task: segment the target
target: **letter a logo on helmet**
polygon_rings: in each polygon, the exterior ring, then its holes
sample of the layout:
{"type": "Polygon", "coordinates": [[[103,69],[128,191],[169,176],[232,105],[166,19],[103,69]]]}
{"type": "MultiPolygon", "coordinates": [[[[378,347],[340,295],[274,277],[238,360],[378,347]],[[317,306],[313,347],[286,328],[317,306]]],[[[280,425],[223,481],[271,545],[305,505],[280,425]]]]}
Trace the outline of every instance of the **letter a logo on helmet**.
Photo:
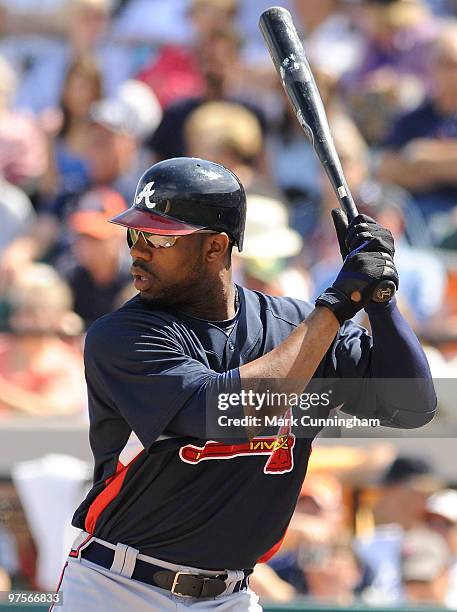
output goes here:
{"type": "Polygon", "coordinates": [[[151,189],[154,184],[154,181],[151,181],[146,184],[142,190],[135,198],[135,204],[139,205],[144,198],[145,203],[148,208],[154,208],[156,205],[156,203],[150,201],[150,197],[155,193],[155,189],[151,189]]]}
{"type": "Polygon", "coordinates": [[[133,204],[128,210],[113,218],[111,222],[125,227],[162,235],[188,235],[203,229],[208,229],[227,234],[242,251],[246,212],[246,198],[244,188],[235,174],[220,164],[196,158],[180,157],[162,161],[149,168],[139,180],[133,204]]]}

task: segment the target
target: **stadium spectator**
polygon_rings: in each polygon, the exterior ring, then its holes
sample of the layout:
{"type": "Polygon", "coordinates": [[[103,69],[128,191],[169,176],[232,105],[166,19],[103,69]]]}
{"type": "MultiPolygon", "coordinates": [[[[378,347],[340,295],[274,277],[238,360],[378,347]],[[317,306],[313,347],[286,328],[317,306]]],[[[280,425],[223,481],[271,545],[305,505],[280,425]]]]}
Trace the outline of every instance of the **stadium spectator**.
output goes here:
{"type": "Polygon", "coordinates": [[[82,367],[82,355],[58,336],[68,333],[72,334],[81,332],[81,321],[71,310],[71,293],[68,287],[53,269],[43,264],[32,264],[21,271],[9,293],[11,313],[9,319],[11,333],[2,336],[0,342],[0,419],[19,415],[50,416],[61,416],[80,413],[85,405],[85,392],[82,367]]]}
{"type": "Polygon", "coordinates": [[[19,559],[17,542],[14,536],[8,528],[4,525],[2,520],[0,520],[0,591],[8,591],[11,589],[12,579],[19,574],[19,559]]]}
{"type": "Polygon", "coordinates": [[[364,592],[364,601],[370,604],[395,604],[402,600],[403,594],[400,563],[401,551],[406,531],[420,524],[423,519],[427,497],[439,488],[439,481],[432,473],[430,465],[425,461],[419,458],[399,456],[393,462],[384,475],[380,483],[381,487],[372,509],[375,528],[371,532],[359,537],[356,541],[356,550],[370,577],[369,583],[364,592]]]}
{"type": "Polygon", "coordinates": [[[285,535],[280,551],[268,563],[281,578],[293,586],[298,593],[305,594],[309,593],[309,587],[303,570],[306,561],[310,559],[311,554],[315,558],[322,554],[327,557],[328,551],[336,541],[342,526],[343,517],[342,494],[342,487],[338,480],[329,475],[319,474],[311,474],[305,481],[288,529],[285,535]]]}
{"type": "MultiPolygon", "coordinates": [[[[455,171],[457,157],[457,25],[448,25],[436,42],[433,53],[433,70],[434,88],[430,98],[417,108],[402,117],[393,125],[391,133],[385,144],[386,149],[380,160],[378,174],[381,179],[401,186],[411,192],[421,211],[433,224],[433,216],[439,213],[447,213],[457,202],[457,175],[455,171]]],[[[435,239],[439,240],[444,228],[435,225],[435,239]]],[[[445,231],[448,222],[444,219],[445,231]]]]}
{"type": "Polygon", "coordinates": [[[117,44],[110,36],[110,0],[73,0],[65,3],[65,13],[63,17],[64,30],[62,38],[48,38],[44,46],[41,41],[31,43],[18,37],[11,41],[7,49],[8,55],[20,73],[20,85],[16,98],[16,106],[38,113],[57,106],[61,97],[62,88],[68,68],[76,58],[83,54],[92,53],[97,59],[103,79],[103,93],[107,96],[113,96],[122,82],[131,76],[133,69],[133,59],[131,50],[125,46],[117,44]]]}
{"type": "Polygon", "coordinates": [[[29,192],[34,192],[37,187],[36,182],[46,170],[46,145],[44,135],[34,118],[27,114],[12,109],[12,101],[17,84],[16,75],[7,61],[0,55],[0,173],[9,181],[19,186],[29,192]]]}
{"type": "Polygon", "coordinates": [[[303,28],[307,55],[315,68],[324,72],[336,80],[344,74],[358,66],[363,52],[363,38],[359,30],[355,27],[350,4],[342,0],[323,0],[319,2],[310,2],[306,0],[293,0],[292,4],[297,17],[297,21],[303,28]]]}
{"type": "Polygon", "coordinates": [[[121,9],[115,21],[113,30],[116,38],[124,43],[157,47],[168,44],[188,44],[192,37],[191,27],[188,18],[187,10],[189,4],[189,0],[157,0],[130,0],[121,3],[121,9]]]}
{"type": "Polygon", "coordinates": [[[4,569],[0,567],[0,587],[1,591],[10,591],[11,587],[11,580],[9,576],[5,570],[4,569]]]}
{"type": "Polygon", "coordinates": [[[343,491],[341,483],[331,475],[320,473],[311,474],[303,484],[293,520],[291,526],[291,531],[287,536],[286,544],[290,547],[297,536],[300,544],[303,537],[313,543],[325,542],[337,535],[342,525],[344,515],[343,504],[343,491]],[[322,519],[323,530],[311,530],[308,522],[312,516],[322,519]]]}
{"type": "Polygon", "coordinates": [[[0,215],[2,227],[0,234],[0,256],[11,243],[22,235],[34,224],[36,216],[34,209],[30,200],[26,193],[0,176],[0,215]]]}
{"type": "Polygon", "coordinates": [[[453,489],[445,489],[435,493],[427,499],[425,520],[426,524],[429,529],[438,533],[445,539],[451,553],[452,558],[449,570],[449,585],[446,600],[448,607],[453,608],[457,608],[457,491],[453,489]]]}
{"type": "Polygon", "coordinates": [[[309,279],[306,272],[291,264],[287,266],[287,260],[297,255],[302,247],[302,240],[299,234],[289,226],[287,207],[279,200],[255,194],[248,194],[245,236],[245,242],[241,253],[234,255],[233,266],[237,282],[253,290],[262,291],[271,295],[286,295],[300,299],[305,299],[310,293],[309,279]]]}
{"type": "Polygon", "coordinates": [[[328,545],[316,548],[310,547],[301,562],[307,587],[307,602],[322,603],[330,604],[334,606],[352,606],[355,602],[355,594],[362,577],[362,570],[359,562],[353,550],[349,539],[340,537],[328,545]]]}
{"type": "Polygon", "coordinates": [[[401,574],[407,601],[412,604],[431,605],[446,607],[446,596],[449,579],[449,567],[451,558],[449,549],[444,538],[436,532],[422,528],[418,528],[406,533],[401,550],[401,574]]]}
{"type": "Polygon", "coordinates": [[[447,250],[456,251],[457,249],[457,206],[454,206],[449,212],[447,219],[447,223],[448,227],[443,233],[443,237],[440,242],[436,246],[439,248],[447,250]]]}
{"type": "Polygon", "coordinates": [[[162,116],[162,110],[157,98],[150,88],[144,83],[135,79],[129,79],[121,85],[116,95],[116,98],[130,107],[137,117],[137,127],[135,131],[138,141],[143,142],[146,138],[150,137],[157,127],[161,120],[162,116]]]}
{"type": "Polygon", "coordinates": [[[274,183],[279,186],[290,207],[292,223],[305,237],[315,228],[315,226],[321,192],[322,182],[320,176],[321,169],[319,160],[312,146],[303,136],[303,131],[296,119],[295,113],[287,102],[283,99],[283,112],[277,123],[274,124],[271,135],[267,142],[271,173],[274,183]]]}
{"type": "Polygon", "coordinates": [[[42,196],[54,197],[59,193],[74,192],[85,188],[89,180],[87,164],[84,158],[87,146],[90,105],[102,98],[102,77],[94,58],[86,54],[75,59],[69,67],[64,81],[60,103],[58,107],[47,111],[41,116],[41,123],[48,138],[49,161],[47,172],[41,181],[41,188],[42,196]]]}
{"type": "Polygon", "coordinates": [[[119,294],[131,280],[130,266],[128,261],[125,232],[118,226],[108,223],[109,219],[123,211],[127,206],[121,195],[108,188],[98,188],[86,193],[79,201],[77,211],[70,216],[69,225],[75,236],[71,251],[60,264],[58,269],[66,280],[73,292],[74,300],[74,311],[83,319],[86,328],[97,318],[113,310],[116,306],[119,294]]]}
{"type": "Polygon", "coordinates": [[[354,18],[364,37],[364,43],[359,51],[360,65],[343,77],[343,88],[351,112],[369,145],[381,144],[390,129],[393,120],[401,113],[420,103],[425,93],[430,89],[431,77],[429,57],[432,44],[438,30],[437,24],[422,0],[362,0],[354,12],[354,18]]]}
{"type": "Polygon", "coordinates": [[[13,3],[8,0],[0,0],[0,10],[5,31],[17,34],[30,33],[28,32],[39,33],[43,32],[47,34],[57,31],[62,24],[65,6],[67,0],[45,0],[37,4],[36,0],[20,0],[13,3]]]}
{"type": "Polygon", "coordinates": [[[0,521],[0,590],[9,590],[11,583],[11,577],[15,577],[19,572],[19,558],[17,541],[14,535],[5,523],[4,519],[0,521]]]}
{"type": "Polygon", "coordinates": [[[139,139],[142,134],[142,124],[135,109],[125,101],[117,98],[103,100],[93,105],[90,114],[91,118],[90,135],[86,157],[88,164],[91,184],[95,185],[110,186],[119,191],[129,203],[133,198],[137,180],[147,166],[150,158],[140,145],[139,139]]]}
{"type": "Polygon", "coordinates": [[[297,593],[291,584],[280,578],[272,568],[267,563],[260,563],[255,566],[253,574],[250,577],[250,588],[255,591],[261,600],[266,600],[270,602],[284,603],[293,601],[297,593]]]}
{"type": "Polygon", "coordinates": [[[164,44],[161,48],[157,56],[139,72],[136,78],[147,83],[157,96],[163,108],[183,98],[196,97],[203,95],[205,88],[205,79],[200,67],[198,59],[198,50],[201,44],[199,40],[205,40],[215,31],[220,30],[221,24],[233,24],[237,6],[236,0],[192,0],[188,8],[188,17],[193,30],[193,40],[191,45],[164,44]]]}
{"type": "Polygon", "coordinates": [[[137,114],[131,106],[122,100],[114,98],[95,103],[91,108],[86,154],[89,177],[87,189],[61,193],[42,206],[37,222],[27,234],[14,241],[4,253],[0,265],[0,290],[7,285],[15,270],[19,269],[28,262],[45,257],[53,263],[69,249],[70,241],[68,222],[69,216],[77,210],[80,197],[91,187],[107,186],[119,191],[127,202],[132,201],[138,177],[147,166],[146,153],[139,147],[137,135],[140,128],[137,114]]]}
{"type": "MultiPolygon", "coordinates": [[[[161,123],[147,144],[157,160],[165,159],[184,155],[186,147],[184,129],[185,123],[190,114],[205,102],[216,101],[230,101],[246,104],[237,95],[234,81],[240,68],[240,54],[241,42],[238,32],[229,26],[221,26],[217,30],[213,30],[200,40],[196,50],[199,68],[204,78],[204,92],[199,96],[185,98],[169,106],[165,110],[161,123]]],[[[263,116],[258,107],[249,104],[247,108],[257,114],[263,130],[265,126],[263,116]]]]}
{"type": "Polygon", "coordinates": [[[221,23],[233,23],[237,15],[239,7],[239,0],[191,0],[188,10],[188,14],[193,27],[195,37],[203,36],[212,31],[219,29],[221,23]]]}
{"type": "Polygon", "coordinates": [[[457,5],[451,0],[426,0],[426,4],[430,7],[434,15],[441,17],[453,17],[457,16],[457,5]]]}
{"type": "Polygon", "coordinates": [[[243,183],[247,192],[261,194],[268,196],[279,194],[276,188],[263,171],[263,138],[260,124],[254,113],[238,103],[221,101],[222,102],[207,102],[197,107],[188,117],[184,125],[185,147],[187,155],[208,159],[220,163],[233,171],[243,183]]]}

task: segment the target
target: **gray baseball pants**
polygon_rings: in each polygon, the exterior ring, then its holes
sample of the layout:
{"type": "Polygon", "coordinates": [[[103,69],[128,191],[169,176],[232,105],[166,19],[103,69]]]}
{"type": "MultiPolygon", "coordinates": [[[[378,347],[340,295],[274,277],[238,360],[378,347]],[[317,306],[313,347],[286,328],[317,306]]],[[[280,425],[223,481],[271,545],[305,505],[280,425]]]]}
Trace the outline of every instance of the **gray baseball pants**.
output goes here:
{"type": "MultiPolygon", "coordinates": [[[[237,572],[232,572],[227,582],[227,591],[217,597],[200,599],[175,595],[168,591],[130,578],[135,564],[135,555],[124,554],[125,561],[122,566],[122,573],[106,569],[85,559],[69,557],[64,567],[58,589],[63,595],[63,605],[51,608],[53,612],[146,612],[184,611],[190,608],[195,611],[240,612],[262,612],[257,595],[248,589],[233,593],[234,586],[239,577],[237,572]]],[[[188,570],[199,571],[195,569],[171,564],[154,559],[154,563],[176,571],[188,570]]],[[[132,548],[117,544],[124,551],[132,548]]]]}

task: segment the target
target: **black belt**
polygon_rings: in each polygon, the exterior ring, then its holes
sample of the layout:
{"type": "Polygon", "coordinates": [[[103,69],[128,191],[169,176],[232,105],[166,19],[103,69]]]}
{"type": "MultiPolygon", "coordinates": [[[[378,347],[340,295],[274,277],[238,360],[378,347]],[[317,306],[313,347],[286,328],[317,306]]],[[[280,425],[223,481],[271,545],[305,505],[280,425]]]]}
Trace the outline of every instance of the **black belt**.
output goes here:
{"type": "MultiPolygon", "coordinates": [[[[214,576],[206,576],[199,574],[193,574],[186,571],[175,572],[153,564],[137,559],[131,578],[169,591],[174,594],[186,597],[205,598],[212,598],[222,594],[227,588],[226,581],[228,574],[221,574],[214,576]]],[[[81,557],[110,570],[114,559],[115,550],[96,542],[92,542],[81,551],[81,557]]],[[[235,584],[233,592],[237,592],[248,586],[248,577],[253,570],[244,570],[245,577],[235,584]]]]}

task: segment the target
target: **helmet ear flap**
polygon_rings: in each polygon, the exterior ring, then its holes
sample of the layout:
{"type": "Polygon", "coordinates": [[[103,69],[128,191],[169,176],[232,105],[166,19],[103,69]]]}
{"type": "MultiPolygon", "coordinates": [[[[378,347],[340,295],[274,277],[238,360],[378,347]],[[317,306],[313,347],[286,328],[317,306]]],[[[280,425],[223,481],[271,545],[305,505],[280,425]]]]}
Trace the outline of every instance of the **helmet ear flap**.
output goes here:
{"type": "Polygon", "coordinates": [[[133,245],[133,242],[130,236],[130,233],[128,228],[127,231],[127,241],[129,249],[131,249],[133,245]]]}

